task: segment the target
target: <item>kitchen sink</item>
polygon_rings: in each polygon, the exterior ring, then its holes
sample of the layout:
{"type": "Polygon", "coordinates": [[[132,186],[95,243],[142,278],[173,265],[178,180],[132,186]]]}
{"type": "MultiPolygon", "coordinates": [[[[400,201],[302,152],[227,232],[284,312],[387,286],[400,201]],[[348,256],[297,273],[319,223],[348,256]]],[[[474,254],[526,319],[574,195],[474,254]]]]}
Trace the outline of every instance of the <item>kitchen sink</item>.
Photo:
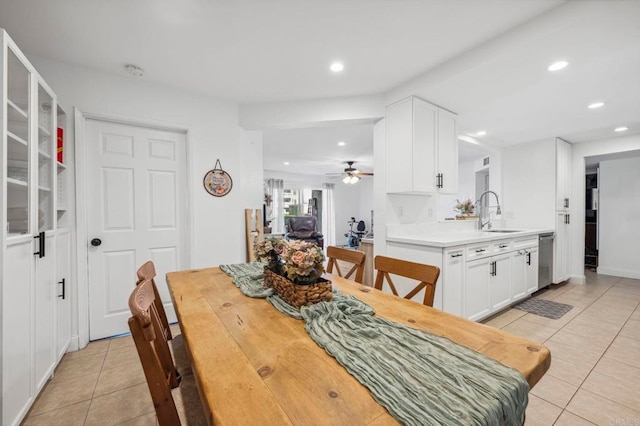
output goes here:
{"type": "Polygon", "coordinates": [[[490,230],[485,230],[482,232],[499,233],[506,233],[523,232],[520,230],[516,230],[498,229],[492,229],[490,230]]]}

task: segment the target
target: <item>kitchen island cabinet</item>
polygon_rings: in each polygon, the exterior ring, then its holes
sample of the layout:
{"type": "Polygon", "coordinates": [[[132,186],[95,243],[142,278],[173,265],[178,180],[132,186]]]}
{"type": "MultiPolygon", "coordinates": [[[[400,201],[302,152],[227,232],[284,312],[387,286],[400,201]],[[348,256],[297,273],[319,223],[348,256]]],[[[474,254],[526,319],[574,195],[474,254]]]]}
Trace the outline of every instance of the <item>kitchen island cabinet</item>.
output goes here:
{"type": "MultiPolygon", "coordinates": [[[[387,237],[387,255],[391,257],[438,266],[441,272],[436,288],[434,307],[469,319],[479,321],[527,297],[537,289],[538,247],[538,234],[545,231],[531,231],[512,232],[513,237],[505,238],[505,234],[480,232],[452,233],[447,235],[387,237]],[[456,246],[450,246],[456,242],[461,244],[456,246]]],[[[400,294],[405,294],[404,287],[411,288],[409,281],[400,280],[396,285],[400,294]]],[[[419,303],[423,297],[421,293],[412,298],[419,303]]]]}

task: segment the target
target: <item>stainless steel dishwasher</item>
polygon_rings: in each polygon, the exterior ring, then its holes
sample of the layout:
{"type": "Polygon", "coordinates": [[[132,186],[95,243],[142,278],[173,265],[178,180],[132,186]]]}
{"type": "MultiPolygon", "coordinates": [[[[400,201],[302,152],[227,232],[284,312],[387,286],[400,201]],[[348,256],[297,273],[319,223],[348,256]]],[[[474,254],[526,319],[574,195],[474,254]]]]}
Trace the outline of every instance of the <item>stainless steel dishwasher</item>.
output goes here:
{"type": "Polygon", "coordinates": [[[538,290],[548,286],[552,283],[553,263],[553,249],[554,233],[545,233],[539,235],[539,259],[538,282],[538,290]]]}

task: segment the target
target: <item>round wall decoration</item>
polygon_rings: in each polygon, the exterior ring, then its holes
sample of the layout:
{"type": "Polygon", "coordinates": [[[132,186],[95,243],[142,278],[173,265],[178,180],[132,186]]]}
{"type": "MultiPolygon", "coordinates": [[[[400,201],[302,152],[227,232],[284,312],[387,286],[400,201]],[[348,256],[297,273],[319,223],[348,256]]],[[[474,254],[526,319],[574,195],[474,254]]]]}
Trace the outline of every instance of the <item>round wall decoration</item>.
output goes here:
{"type": "Polygon", "coordinates": [[[207,192],[213,196],[220,197],[227,195],[231,191],[233,184],[231,176],[221,168],[220,160],[218,159],[215,164],[214,168],[206,173],[203,180],[203,184],[207,192]]]}

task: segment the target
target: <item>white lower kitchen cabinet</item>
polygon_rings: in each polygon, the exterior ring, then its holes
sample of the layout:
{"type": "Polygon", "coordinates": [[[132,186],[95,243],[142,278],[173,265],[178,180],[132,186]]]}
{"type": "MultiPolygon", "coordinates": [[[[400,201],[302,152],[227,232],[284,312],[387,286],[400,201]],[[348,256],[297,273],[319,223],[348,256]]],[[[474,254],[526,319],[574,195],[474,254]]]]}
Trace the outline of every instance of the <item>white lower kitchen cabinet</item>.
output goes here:
{"type": "Polygon", "coordinates": [[[463,294],[462,283],[464,279],[465,268],[464,255],[465,248],[464,246],[448,248],[443,250],[443,266],[441,269],[441,278],[437,284],[442,286],[442,310],[459,316],[463,316],[463,294]],[[446,280],[446,286],[444,283],[446,280]]]}
{"type": "Polygon", "coordinates": [[[491,310],[490,279],[490,258],[485,258],[477,260],[466,262],[464,283],[463,310],[463,316],[471,320],[477,320],[487,316],[491,310]]]}
{"type": "MultiPolygon", "coordinates": [[[[477,321],[485,318],[528,296],[537,289],[538,271],[538,234],[514,238],[504,238],[492,240],[481,239],[477,242],[449,247],[439,247],[391,241],[387,241],[387,256],[437,266],[442,270],[436,288],[434,307],[453,314],[477,321]]],[[[397,287],[402,295],[415,285],[412,281],[405,284],[403,280],[399,280],[402,284],[397,287]],[[405,285],[407,290],[403,291],[405,285]]],[[[412,300],[421,303],[424,295],[418,294],[412,300]]]]}
{"type": "Polygon", "coordinates": [[[71,284],[70,280],[71,276],[71,232],[67,229],[59,232],[56,238],[56,258],[57,268],[56,272],[57,280],[55,284],[56,294],[56,316],[57,320],[56,337],[56,361],[60,361],[63,356],[68,350],[71,340],[71,311],[70,294],[69,290],[71,284]]]}
{"type": "Polygon", "coordinates": [[[511,286],[512,279],[511,270],[511,261],[512,253],[508,253],[502,255],[491,257],[490,269],[489,273],[490,277],[490,287],[489,292],[491,296],[491,311],[494,312],[507,306],[512,301],[511,286]]]}
{"type": "Polygon", "coordinates": [[[479,320],[508,305],[511,301],[511,253],[507,253],[496,256],[466,262],[464,285],[464,317],[473,320],[479,320]]]}
{"type": "Polygon", "coordinates": [[[556,211],[556,222],[554,244],[553,282],[555,284],[565,281],[569,279],[568,266],[569,242],[570,214],[566,211],[556,211]]]}
{"type": "Polygon", "coordinates": [[[539,246],[534,246],[536,247],[531,247],[526,250],[525,272],[527,285],[526,293],[530,294],[538,290],[538,279],[539,251],[539,246]]]}
{"type": "Polygon", "coordinates": [[[32,371],[30,359],[33,335],[31,331],[33,325],[31,287],[31,281],[34,261],[33,250],[33,243],[29,238],[25,241],[8,245],[4,252],[3,267],[3,310],[2,333],[3,340],[2,355],[2,380],[4,384],[2,398],[2,424],[7,425],[20,422],[14,419],[22,419],[28,410],[36,396],[31,391],[32,385],[31,377],[32,371]]]}

